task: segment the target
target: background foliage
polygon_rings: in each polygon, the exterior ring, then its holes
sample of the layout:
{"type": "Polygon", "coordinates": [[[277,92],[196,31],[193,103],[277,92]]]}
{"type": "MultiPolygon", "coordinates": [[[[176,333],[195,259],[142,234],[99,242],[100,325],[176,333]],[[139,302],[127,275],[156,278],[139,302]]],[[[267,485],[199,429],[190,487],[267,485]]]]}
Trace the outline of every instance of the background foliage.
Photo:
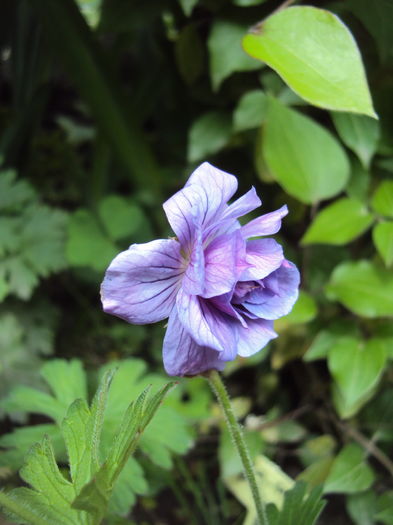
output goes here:
{"type": "MultiPolygon", "coordinates": [[[[106,431],[119,422],[127,405],[148,383],[163,386],[161,354],[164,326],[130,326],[101,313],[98,291],[104,270],[115,254],[130,244],[171,235],[161,207],[162,201],[182,186],[191,171],[204,159],[238,176],[241,191],[255,185],[267,213],[287,202],[290,211],[280,235],[288,257],[302,269],[302,294],[292,313],[275,324],[280,337],[252,359],[229,364],[225,374],[259,474],[271,503],[289,509],[306,490],[293,479],[321,487],[328,503],[318,523],[393,524],[393,464],[388,455],[393,443],[392,359],[393,355],[393,191],[392,2],[388,0],[315,1],[309,11],[299,11],[302,1],[269,17],[261,32],[256,25],[279,7],[277,0],[155,0],[131,3],[124,0],[36,0],[4,0],[0,25],[0,157],[0,383],[2,423],[0,470],[6,489],[20,485],[17,473],[30,446],[49,433],[60,466],[67,460],[59,428],[69,405],[78,397],[87,401],[97,385],[97,375],[119,362],[119,372],[111,390],[106,431]],[[371,97],[356,44],[361,52],[371,97]],[[331,85],[331,77],[344,79],[331,85]]],[[[111,501],[109,519],[116,523],[253,523],[253,510],[239,463],[203,379],[184,380],[170,395],[144,435],[141,445],[111,501]]],[[[312,491],[296,518],[301,521],[318,497],[312,491]]],[[[272,504],[268,513],[274,521],[277,510],[272,504]]]]}

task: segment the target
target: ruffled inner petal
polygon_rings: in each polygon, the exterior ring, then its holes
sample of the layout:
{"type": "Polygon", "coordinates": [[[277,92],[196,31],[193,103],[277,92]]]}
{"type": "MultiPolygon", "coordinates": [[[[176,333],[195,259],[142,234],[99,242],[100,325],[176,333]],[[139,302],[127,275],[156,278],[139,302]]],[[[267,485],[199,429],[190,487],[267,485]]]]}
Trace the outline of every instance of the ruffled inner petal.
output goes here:
{"type": "Polygon", "coordinates": [[[242,226],[241,231],[244,238],[248,238],[275,234],[280,230],[282,218],[288,214],[288,209],[286,204],[279,209],[275,211],[261,216],[251,221],[247,225],[242,226]]]}
{"type": "Polygon", "coordinates": [[[247,193],[230,204],[223,214],[222,219],[230,219],[228,218],[236,219],[243,216],[261,206],[261,201],[256,192],[255,188],[253,186],[247,193]]]}
{"type": "Polygon", "coordinates": [[[300,281],[300,275],[295,265],[288,261],[284,261],[280,268],[263,280],[264,286],[252,291],[246,299],[243,305],[249,312],[263,319],[274,320],[288,314],[292,308],[298,297],[298,289],[300,281]]]}
{"type": "Polygon", "coordinates": [[[205,279],[202,297],[207,298],[221,295],[231,291],[243,270],[248,266],[245,261],[246,253],[246,249],[245,242],[239,232],[233,232],[233,233],[216,237],[208,246],[205,251],[205,279]]]}
{"type": "Polygon", "coordinates": [[[246,281],[259,280],[264,278],[281,266],[284,259],[282,247],[273,239],[267,238],[269,239],[258,239],[247,241],[246,248],[246,260],[250,267],[244,270],[240,278],[241,281],[246,281]]]}
{"type": "Polygon", "coordinates": [[[128,250],[120,253],[110,264],[101,287],[101,294],[104,311],[117,316],[132,324],[144,324],[157,322],[168,317],[175,303],[176,297],[184,271],[181,260],[179,243],[174,240],[157,240],[144,244],[132,245],[128,250]]]}
{"type": "Polygon", "coordinates": [[[184,290],[180,290],[176,301],[179,319],[193,339],[200,345],[205,346],[222,352],[221,358],[225,360],[234,359],[237,351],[236,344],[237,342],[236,331],[233,325],[239,323],[223,312],[219,310],[207,299],[192,295],[188,295],[184,290]]]}
{"type": "Polygon", "coordinates": [[[216,350],[203,346],[197,344],[187,331],[179,319],[176,308],[175,307],[170,316],[166,333],[163,345],[163,356],[164,366],[167,373],[172,376],[190,376],[199,374],[213,369],[222,370],[225,365],[225,361],[220,358],[221,354],[216,350]]]}

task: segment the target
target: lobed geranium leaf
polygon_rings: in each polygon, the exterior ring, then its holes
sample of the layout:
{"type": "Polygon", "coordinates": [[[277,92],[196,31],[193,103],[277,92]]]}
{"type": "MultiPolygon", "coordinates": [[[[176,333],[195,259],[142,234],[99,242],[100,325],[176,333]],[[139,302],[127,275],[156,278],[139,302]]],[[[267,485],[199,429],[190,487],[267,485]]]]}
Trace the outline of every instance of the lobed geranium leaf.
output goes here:
{"type": "Polygon", "coordinates": [[[277,99],[269,98],[267,117],[264,127],[263,140],[263,154],[270,171],[287,192],[302,202],[309,204],[332,197],[344,189],[349,177],[349,164],[344,150],[332,135],[324,128],[309,118],[292,109],[285,107],[277,99]],[[324,151],[324,162],[321,162],[321,151],[324,151]]]}
{"type": "Polygon", "coordinates": [[[325,208],[317,215],[303,237],[301,242],[304,244],[311,244],[320,243],[336,245],[344,245],[353,240],[360,235],[370,227],[374,220],[374,216],[368,212],[367,207],[361,202],[355,199],[349,198],[343,198],[336,201],[325,208]]]}
{"type": "Polygon", "coordinates": [[[362,260],[355,262],[345,262],[338,265],[333,272],[330,281],[326,287],[326,291],[330,299],[337,300],[344,304],[347,308],[361,316],[372,318],[382,316],[393,316],[393,277],[390,271],[368,260],[362,260]]]}
{"type": "Polygon", "coordinates": [[[311,104],[328,109],[358,113],[376,117],[373,107],[359,50],[349,30],[337,16],[325,10],[308,6],[294,6],[274,13],[252,29],[243,39],[243,46],[249,55],[266,63],[275,70],[294,91],[311,104]]]}

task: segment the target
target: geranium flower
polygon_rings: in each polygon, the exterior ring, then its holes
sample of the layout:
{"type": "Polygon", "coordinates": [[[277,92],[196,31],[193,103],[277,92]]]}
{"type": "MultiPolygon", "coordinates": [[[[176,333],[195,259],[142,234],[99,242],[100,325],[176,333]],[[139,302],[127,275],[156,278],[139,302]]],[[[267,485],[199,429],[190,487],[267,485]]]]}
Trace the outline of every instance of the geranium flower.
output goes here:
{"type": "Polygon", "coordinates": [[[120,254],[111,262],[102,285],[102,299],[104,311],[134,324],[154,323],[169,317],[167,329],[163,344],[163,360],[168,375],[195,375],[211,369],[222,370],[226,362],[235,359],[237,355],[247,357],[257,352],[277,335],[273,328],[273,321],[285,315],[290,311],[298,296],[299,274],[294,264],[284,258],[282,247],[273,238],[256,238],[276,233],[280,228],[282,219],[287,213],[287,206],[261,216],[241,227],[238,218],[259,207],[261,202],[253,188],[231,204],[227,204],[237,189],[237,181],[235,177],[216,168],[205,162],[193,172],[183,189],[166,201],[162,207],[177,238],[156,240],[143,244],[135,244],[120,254]]]}

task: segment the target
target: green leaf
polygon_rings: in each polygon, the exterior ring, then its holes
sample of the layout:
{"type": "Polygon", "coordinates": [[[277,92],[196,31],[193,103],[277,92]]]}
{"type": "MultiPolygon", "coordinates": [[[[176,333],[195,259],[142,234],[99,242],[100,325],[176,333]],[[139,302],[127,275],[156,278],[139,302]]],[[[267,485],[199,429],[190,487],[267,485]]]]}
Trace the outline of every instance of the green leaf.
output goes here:
{"type": "Polygon", "coordinates": [[[189,140],[187,157],[190,162],[198,161],[221,150],[227,143],[231,134],[231,120],[230,115],[224,112],[217,111],[213,111],[203,115],[196,120],[192,125],[189,132],[189,140]]]}
{"type": "Polygon", "coordinates": [[[377,149],[380,132],[379,127],[379,123],[374,119],[360,115],[341,113],[332,113],[332,118],[338,133],[344,144],[356,154],[361,162],[364,168],[369,168],[371,160],[377,149]]]}
{"type": "Polygon", "coordinates": [[[55,397],[63,406],[65,412],[71,403],[78,398],[87,399],[87,389],[86,378],[81,361],[74,359],[67,361],[61,359],[57,359],[46,362],[41,370],[41,375],[49,385],[55,397]]]}
{"type": "Polygon", "coordinates": [[[191,14],[194,8],[198,2],[198,0],[179,0],[179,2],[183,10],[185,15],[189,17],[191,14]]]}
{"type": "Polygon", "coordinates": [[[393,525],[393,490],[386,492],[379,497],[377,503],[377,515],[374,517],[385,525],[393,525]]]}
{"type": "Polygon", "coordinates": [[[359,330],[357,326],[354,322],[343,319],[334,323],[326,329],[320,331],[312,342],[306,353],[303,357],[304,361],[308,362],[327,357],[330,349],[337,341],[337,340],[343,336],[359,336],[359,330]]]}
{"type": "Polygon", "coordinates": [[[301,241],[304,245],[311,244],[320,243],[336,245],[344,245],[353,240],[367,230],[374,220],[374,216],[369,212],[364,204],[357,200],[349,198],[341,198],[323,209],[315,218],[303,237],[301,241]]]}
{"type": "Polygon", "coordinates": [[[118,250],[114,244],[99,227],[94,217],[86,209],[78,209],[71,217],[68,232],[68,240],[66,248],[66,254],[69,263],[74,266],[88,266],[100,272],[105,269],[118,252],[118,250]]]}
{"type": "Polygon", "coordinates": [[[0,211],[3,212],[5,211],[10,212],[20,211],[24,205],[30,202],[36,198],[36,193],[30,184],[24,180],[16,180],[16,172],[13,170],[2,170],[0,173],[0,211]]]}
{"type": "Polygon", "coordinates": [[[381,256],[386,266],[389,267],[393,264],[393,222],[382,221],[375,225],[372,232],[373,241],[376,248],[378,252],[381,256]]]}
{"type": "Polygon", "coordinates": [[[336,458],[324,487],[324,493],[340,493],[351,494],[363,491],[368,489],[374,481],[374,474],[372,470],[366,462],[365,453],[357,444],[349,444],[342,449],[336,458]]]}
{"type": "Polygon", "coordinates": [[[214,92],[218,90],[223,80],[233,73],[236,72],[256,70],[261,68],[261,64],[257,61],[247,55],[242,48],[242,39],[247,27],[231,21],[217,20],[213,25],[208,40],[208,47],[210,55],[210,73],[214,92]]]}
{"type": "Polygon", "coordinates": [[[284,319],[286,323],[287,322],[295,324],[311,322],[317,314],[317,306],[315,301],[312,296],[305,291],[301,290],[299,294],[299,297],[292,310],[284,319]]]}
{"type": "Polygon", "coordinates": [[[349,178],[349,164],[343,149],[327,130],[312,120],[291,109],[285,107],[276,100],[269,98],[268,112],[263,139],[263,152],[268,166],[272,174],[288,193],[306,204],[314,203],[334,196],[343,190],[349,178]],[[325,152],[323,161],[321,163],[321,151],[325,152]]]}
{"type": "Polygon", "coordinates": [[[393,217],[393,181],[386,180],[379,185],[372,198],[372,206],[375,211],[380,214],[387,217],[393,217]]]}
{"type": "Polygon", "coordinates": [[[356,525],[375,525],[374,517],[376,509],[376,494],[372,491],[365,492],[349,495],[347,498],[346,506],[348,514],[356,525]]]}
{"type": "Polygon", "coordinates": [[[285,492],[283,506],[280,511],[273,505],[268,505],[266,510],[270,525],[286,525],[289,523],[307,525],[314,525],[326,504],[321,498],[322,490],[319,488],[315,488],[308,494],[306,494],[307,484],[302,482],[297,482],[293,488],[285,492]]]}
{"type": "Polygon", "coordinates": [[[247,7],[257,5],[259,5],[267,1],[268,0],[232,0],[232,1],[235,5],[243,7],[247,7]]]}
{"type": "Polygon", "coordinates": [[[241,97],[235,110],[233,116],[233,126],[235,131],[242,131],[259,127],[262,123],[266,114],[267,108],[267,96],[260,90],[253,90],[255,91],[250,91],[241,97]]]}
{"type": "Polygon", "coordinates": [[[330,349],[328,359],[328,363],[329,369],[337,385],[343,399],[341,404],[339,405],[341,417],[348,417],[352,415],[360,408],[359,404],[377,384],[383,372],[386,361],[386,353],[384,344],[377,339],[372,339],[366,342],[352,337],[343,337],[334,344],[330,349]]]}
{"type": "Polygon", "coordinates": [[[329,299],[337,300],[344,304],[347,308],[359,315],[366,317],[393,316],[393,276],[391,272],[376,264],[366,260],[354,262],[345,262],[336,267],[326,288],[329,299]]]}
{"type": "Polygon", "coordinates": [[[180,73],[184,80],[188,85],[192,85],[200,76],[203,72],[204,68],[204,46],[197,30],[197,24],[190,24],[181,29],[181,30],[175,44],[175,55],[178,68],[180,73]]]}
{"type": "Polygon", "coordinates": [[[351,163],[351,171],[350,178],[346,187],[346,192],[349,197],[355,199],[365,202],[368,200],[368,196],[371,180],[371,176],[369,172],[360,164],[360,162],[355,159],[351,163]]]}
{"type": "Polygon", "coordinates": [[[116,241],[129,236],[137,230],[141,225],[143,217],[139,207],[131,203],[124,198],[117,195],[111,195],[104,198],[99,204],[99,214],[101,219],[105,226],[108,233],[112,240],[116,241]]]}
{"type": "Polygon", "coordinates": [[[243,38],[243,46],[247,53],[271,66],[297,94],[312,104],[326,109],[359,113],[376,117],[373,107],[359,51],[351,33],[338,17],[328,11],[308,6],[297,6],[278,11],[256,26],[243,38]]]}

